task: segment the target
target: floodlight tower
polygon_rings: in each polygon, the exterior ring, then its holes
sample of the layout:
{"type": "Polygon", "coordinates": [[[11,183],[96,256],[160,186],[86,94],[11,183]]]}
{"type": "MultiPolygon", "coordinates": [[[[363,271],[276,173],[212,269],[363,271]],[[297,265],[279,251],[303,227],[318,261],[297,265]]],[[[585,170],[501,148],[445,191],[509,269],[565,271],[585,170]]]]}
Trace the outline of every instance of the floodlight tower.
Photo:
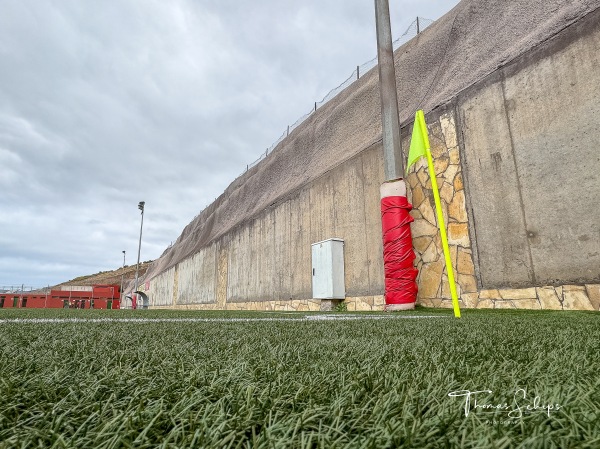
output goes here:
{"type": "Polygon", "coordinates": [[[123,293],[124,275],[125,259],[126,255],[126,251],[124,250],[122,251],[123,255],[123,262],[122,273],[120,291],[120,300],[122,304],[123,302],[123,293]]]}
{"type": "Polygon", "coordinates": [[[143,223],[145,203],[144,201],[140,201],[138,205],[138,208],[141,212],[141,221],[139,241],[138,252],[136,271],[135,282],[133,292],[137,291],[138,287],[138,283],[139,267],[141,247],[142,235],[143,223]]]}

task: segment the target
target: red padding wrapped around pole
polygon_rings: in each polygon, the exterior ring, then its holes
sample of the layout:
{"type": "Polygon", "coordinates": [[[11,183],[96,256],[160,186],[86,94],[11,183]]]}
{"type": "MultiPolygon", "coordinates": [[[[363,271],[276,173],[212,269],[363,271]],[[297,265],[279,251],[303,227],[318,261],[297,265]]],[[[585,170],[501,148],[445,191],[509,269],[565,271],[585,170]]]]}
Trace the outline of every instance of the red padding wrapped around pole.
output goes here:
{"type": "Polygon", "coordinates": [[[418,271],[413,265],[415,255],[413,250],[410,223],[414,220],[409,214],[413,207],[404,196],[389,196],[381,199],[382,226],[383,236],[383,249],[385,280],[385,304],[404,304],[415,303],[418,290],[416,279],[418,271]]]}

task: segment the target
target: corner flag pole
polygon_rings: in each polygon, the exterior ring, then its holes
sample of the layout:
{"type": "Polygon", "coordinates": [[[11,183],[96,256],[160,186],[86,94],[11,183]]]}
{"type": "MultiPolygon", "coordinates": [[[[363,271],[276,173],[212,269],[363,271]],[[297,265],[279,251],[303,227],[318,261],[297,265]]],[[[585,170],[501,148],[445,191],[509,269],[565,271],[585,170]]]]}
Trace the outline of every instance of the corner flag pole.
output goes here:
{"type": "Polygon", "coordinates": [[[442,211],[441,204],[435,171],[428,136],[427,128],[424,117],[423,110],[418,110],[415,116],[415,121],[407,166],[407,171],[414,162],[424,155],[427,159],[429,175],[430,176],[436,209],[436,213],[442,244],[451,295],[454,313],[455,317],[460,318],[460,309],[450,254],[445,224],[442,211]]]}

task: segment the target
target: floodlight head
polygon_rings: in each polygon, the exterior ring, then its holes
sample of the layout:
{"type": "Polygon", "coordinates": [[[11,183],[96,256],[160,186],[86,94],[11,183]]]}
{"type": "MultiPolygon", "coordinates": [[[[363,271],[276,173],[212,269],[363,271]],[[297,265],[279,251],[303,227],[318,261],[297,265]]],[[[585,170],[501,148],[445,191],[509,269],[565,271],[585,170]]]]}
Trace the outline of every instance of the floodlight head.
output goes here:
{"type": "Polygon", "coordinates": [[[144,209],[145,203],[144,201],[140,201],[138,205],[138,209],[140,209],[143,213],[144,209]]]}

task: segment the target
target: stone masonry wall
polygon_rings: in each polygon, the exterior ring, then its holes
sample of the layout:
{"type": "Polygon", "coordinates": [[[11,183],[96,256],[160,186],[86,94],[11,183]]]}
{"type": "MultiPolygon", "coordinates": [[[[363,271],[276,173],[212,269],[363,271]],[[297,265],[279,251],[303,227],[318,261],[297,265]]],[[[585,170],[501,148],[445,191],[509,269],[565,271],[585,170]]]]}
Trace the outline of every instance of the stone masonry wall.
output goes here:
{"type": "MultiPolygon", "coordinates": [[[[450,110],[435,118],[432,113],[427,119],[437,180],[440,193],[442,208],[447,230],[451,256],[461,307],[472,308],[505,308],[571,310],[600,310],[600,284],[548,286],[513,289],[480,289],[477,283],[473,253],[469,234],[468,217],[459,145],[454,111],[450,110]]],[[[423,157],[411,170],[406,180],[410,186],[408,195],[414,209],[411,214],[415,219],[411,227],[417,267],[419,271],[418,282],[419,287],[418,304],[430,307],[452,307],[446,268],[438,230],[433,196],[425,159],[423,157]]],[[[403,143],[403,148],[409,148],[409,137],[403,143]]]]}

